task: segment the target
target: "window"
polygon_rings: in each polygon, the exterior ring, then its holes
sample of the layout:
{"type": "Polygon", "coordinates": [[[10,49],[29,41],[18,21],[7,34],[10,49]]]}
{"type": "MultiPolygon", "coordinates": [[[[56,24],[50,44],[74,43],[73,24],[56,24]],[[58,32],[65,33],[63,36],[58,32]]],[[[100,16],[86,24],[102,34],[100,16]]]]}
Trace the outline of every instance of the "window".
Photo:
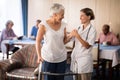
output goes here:
{"type": "Polygon", "coordinates": [[[0,31],[3,31],[1,30],[5,28],[5,23],[6,25],[7,20],[12,20],[14,23],[13,29],[16,35],[21,36],[19,35],[23,35],[23,28],[22,13],[21,0],[0,0],[0,31]]]}

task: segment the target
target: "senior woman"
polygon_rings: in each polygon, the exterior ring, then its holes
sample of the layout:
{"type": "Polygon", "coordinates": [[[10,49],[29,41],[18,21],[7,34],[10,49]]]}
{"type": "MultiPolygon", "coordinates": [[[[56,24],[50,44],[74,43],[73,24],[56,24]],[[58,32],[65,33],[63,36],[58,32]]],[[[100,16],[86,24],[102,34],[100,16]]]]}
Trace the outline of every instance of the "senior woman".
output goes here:
{"type": "MultiPolygon", "coordinates": [[[[6,47],[4,43],[2,43],[2,41],[7,40],[12,40],[13,38],[17,38],[17,37],[12,28],[14,24],[13,21],[9,20],[6,22],[6,28],[2,30],[2,32],[0,38],[0,42],[1,50],[3,54],[6,53],[6,47]]],[[[11,44],[10,49],[13,53],[19,49],[19,48],[12,45],[11,44]]]]}
{"type": "Polygon", "coordinates": [[[71,70],[74,72],[79,74],[78,76],[78,80],[91,80],[91,76],[93,71],[93,67],[92,52],[92,45],[93,45],[96,38],[96,30],[93,26],[90,21],[94,19],[95,18],[92,9],[88,8],[83,8],[85,9],[81,9],[80,12],[80,17],[81,23],[82,25],[77,29],[79,30],[73,30],[71,33],[72,36],[75,37],[75,46],[72,53],[71,57],[72,59],[71,66],[71,70]]]}
{"type": "MultiPolygon", "coordinates": [[[[64,44],[67,42],[68,38],[66,36],[66,25],[62,20],[64,17],[64,8],[61,4],[55,3],[51,6],[50,11],[50,17],[46,20],[40,23],[39,28],[36,39],[36,47],[38,58],[38,63],[42,61],[42,71],[46,72],[57,73],[63,73],[65,72],[66,62],[66,52],[67,54],[64,44]],[[44,35],[44,43],[43,45],[39,43],[42,41],[43,37],[44,35]]],[[[45,75],[44,78],[44,80],[64,80],[64,76],[53,76],[45,75]]]]}

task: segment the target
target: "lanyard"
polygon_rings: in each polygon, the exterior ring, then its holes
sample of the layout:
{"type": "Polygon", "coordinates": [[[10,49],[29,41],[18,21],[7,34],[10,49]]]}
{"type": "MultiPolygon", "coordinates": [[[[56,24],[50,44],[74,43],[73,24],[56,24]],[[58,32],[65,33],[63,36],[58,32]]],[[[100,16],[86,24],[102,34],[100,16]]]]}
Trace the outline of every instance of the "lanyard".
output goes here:
{"type": "MultiPolygon", "coordinates": [[[[91,28],[91,24],[90,26],[87,33],[86,37],[86,41],[87,41],[89,32],[91,28]]],[[[81,26],[79,26],[78,29],[79,30],[81,26]]]]}

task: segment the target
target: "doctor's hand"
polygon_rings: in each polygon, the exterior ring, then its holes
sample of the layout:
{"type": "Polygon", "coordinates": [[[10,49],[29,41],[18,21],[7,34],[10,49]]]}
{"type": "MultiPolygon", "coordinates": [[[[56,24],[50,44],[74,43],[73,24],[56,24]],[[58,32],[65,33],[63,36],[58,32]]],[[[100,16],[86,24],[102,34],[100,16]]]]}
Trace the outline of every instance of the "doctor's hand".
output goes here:
{"type": "Polygon", "coordinates": [[[72,36],[73,37],[77,37],[79,35],[77,30],[75,29],[70,33],[72,36]]]}

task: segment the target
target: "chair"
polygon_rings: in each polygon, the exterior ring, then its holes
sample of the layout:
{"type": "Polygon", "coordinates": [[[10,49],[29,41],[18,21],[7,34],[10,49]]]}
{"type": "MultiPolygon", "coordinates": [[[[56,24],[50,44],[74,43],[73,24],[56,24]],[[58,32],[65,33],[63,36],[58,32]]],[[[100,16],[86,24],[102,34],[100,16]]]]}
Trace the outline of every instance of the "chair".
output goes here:
{"type": "Polygon", "coordinates": [[[19,47],[17,47],[13,45],[12,46],[9,44],[5,44],[5,42],[4,44],[5,40],[1,41],[0,42],[0,50],[3,54],[3,60],[5,58],[5,54],[7,54],[6,58],[8,59],[10,57],[8,56],[14,53],[18,50],[19,50],[19,47]],[[11,47],[12,47],[12,48],[11,49],[11,47]]]}
{"type": "Polygon", "coordinates": [[[100,76],[100,71],[102,71],[103,77],[104,79],[105,75],[105,69],[104,65],[105,67],[104,62],[101,58],[100,60],[100,45],[98,40],[96,43],[95,41],[95,46],[93,46],[92,52],[93,62],[93,66],[95,70],[96,74],[96,77],[99,78],[100,76]]]}
{"type": "Polygon", "coordinates": [[[38,66],[37,61],[37,56],[35,46],[33,43],[32,45],[28,45],[23,47],[23,48],[20,49],[11,56],[11,59],[4,60],[0,61],[0,80],[12,80],[10,79],[15,80],[37,80],[37,76],[34,75],[34,71],[37,66],[38,66]]]}
{"type": "MultiPolygon", "coordinates": [[[[120,75],[120,60],[117,62],[119,62],[117,66],[116,64],[116,66],[112,68],[112,75],[115,71],[116,75],[115,74],[116,77],[120,75]]],[[[120,49],[119,48],[118,53],[120,53],[120,49]]],[[[120,55],[118,55],[119,56],[120,58],[120,55]]],[[[110,64],[109,67],[111,66],[110,64]]],[[[119,78],[120,78],[120,77],[119,76],[119,78]]]]}
{"type": "Polygon", "coordinates": [[[118,33],[116,36],[119,41],[120,41],[119,39],[120,37],[118,33]]]}
{"type": "Polygon", "coordinates": [[[93,63],[94,69],[96,69],[97,77],[99,76],[99,59],[100,61],[99,56],[99,43],[97,42],[96,41],[95,46],[94,45],[92,51],[93,63]]]}

